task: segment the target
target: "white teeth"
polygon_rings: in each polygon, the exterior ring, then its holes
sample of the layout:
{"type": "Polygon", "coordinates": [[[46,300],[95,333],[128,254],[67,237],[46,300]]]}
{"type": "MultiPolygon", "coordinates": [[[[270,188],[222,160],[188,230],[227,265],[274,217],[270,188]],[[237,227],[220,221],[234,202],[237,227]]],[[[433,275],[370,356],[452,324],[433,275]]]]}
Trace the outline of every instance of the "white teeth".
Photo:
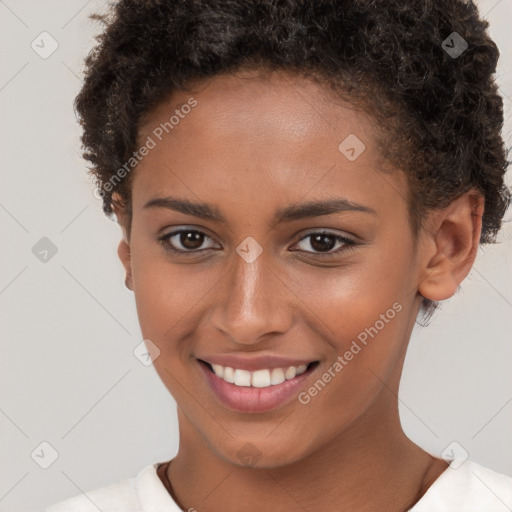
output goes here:
{"type": "Polygon", "coordinates": [[[261,388],[270,386],[271,382],[270,371],[265,369],[266,370],[259,370],[252,373],[251,383],[253,387],[257,387],[261,388]]]}
{"type": "Polygon", "coordinates": [[[306,371],[308,365],[304,364],[298,367],[297,366],[296,372],[296,376],[300,375],[306,371]]]}
{"type": "Polygon", "coordinates": [[[211,365],[214,371],[214,372],[218,377],[223,378],[224,374],[224,367],[220,365],[217,364],[213,364],[211,365]]]}
{"type": "Polygon", "coordinates": [[[286,380],[288,380],[293,379],[296,375],[297,368],[292,366],[285,371],[285,376],[286,380]]]}
{"type": "Polygon", "coordinates": [[[249,387],[251,386],[251,372],[245,370],[237,369],[236,369],[234,373],[234,384],[238,386],[242,386],[249,387]]]}
{"type": "Polygon", "coordinates": [[[229,367],[225,367],[224,369],[224,373],[223,377],[220,377],[224,380],[229,383],[234,383],[234,372],[233,368],[229,367]]]}
{"type": "Polygon", "coordinates": [[[240,369],[235,369],[231,367],[226,367],[216,364],[210,364],[216,376],[227,382],[243,387],[248,387],[265,388],[271,386],[282,384],[286,380],[290,380],[302,374],[306,371],[308,365],[304,364],[298,367],[292,366],[285,368],[263,369],[252,372],[240,369]]]}
{"type": "Polygon", "coordinates": [[[272,370],[270,383],[271,385],[275,385],[280,384],[286,380],[284,371],[280,368],[276,368],[272,370]]]}

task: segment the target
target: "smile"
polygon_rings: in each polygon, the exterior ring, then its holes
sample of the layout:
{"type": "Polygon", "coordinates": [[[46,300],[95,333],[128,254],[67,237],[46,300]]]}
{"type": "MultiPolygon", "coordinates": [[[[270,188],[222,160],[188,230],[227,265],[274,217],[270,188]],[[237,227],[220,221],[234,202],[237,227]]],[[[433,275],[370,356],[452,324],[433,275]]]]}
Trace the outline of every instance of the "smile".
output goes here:
{"type": "Polygon", "coordinates": [[[290,380],[303,373],[307,370],[308,365],[304,364],[298,367],[292,366],[285,368],[264,369],[251,372],[246,370],[222,366],[218,364],[211,364],[210,366],[215,375],[226,382],[234,384],[237,386],[262,388],[282,384],[286,380],[290,380]]]}
{"type": "Polygon", "coordinates": [[[198,359],[202,372],[215,396],[220,400],[222,404],[232,410],[251,413],[264,412],[285,404],[297,394],[305,381],[318,365],[318,361],[300,365],[274,368],[260,369],[253,371],[210,363],[198,359]]]}

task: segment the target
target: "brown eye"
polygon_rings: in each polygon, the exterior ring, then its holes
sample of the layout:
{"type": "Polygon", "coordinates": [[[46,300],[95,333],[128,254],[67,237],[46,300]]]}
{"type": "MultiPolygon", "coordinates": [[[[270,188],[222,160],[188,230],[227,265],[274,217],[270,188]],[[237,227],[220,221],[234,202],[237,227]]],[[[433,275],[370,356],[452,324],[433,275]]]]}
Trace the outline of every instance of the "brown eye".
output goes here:
{"type": "Polygon", "coordinates": [[[336,245],[336,240],[334,236],[323,234],[317,234],[315,235],[310,235],[310,244],[312,248],[316,251],[323,252],[328,252],[336,245]]]}
{"type": "Polygon", "coordinates": [[[210,237],[201,231],[193,229],[180,229],[167,234],[159,239],[166,248],[174,252],[181,253],[187,253],[198,252],[212,248],[212,247],[201,248],[205,242],[206,239],[210,239],[210,237]]]}
{"type": "Polygon", "coordinates": [[[309,241],[302,250],[306,252],[314,254],[321,257],[327,257],[334,256],[357,245],[353,239],[330,232],[318,232],[314,233],[310,233],[301,239],[297,245],[309,239],[309,241]],[[333,250],[337,244],[340,244],[336,250],[333,250]],[[308,250],[307,246],[308,246],[313,250],[308,250]]]}
{"type": "Polygon", "coordinates": [[[204,236],[202,233],[189,231],[190,232],[182,232],[178,235],[178,239],[182,246],[186,248],[191,250],[198,249],[202,244],[204,240],[204,236]]]}

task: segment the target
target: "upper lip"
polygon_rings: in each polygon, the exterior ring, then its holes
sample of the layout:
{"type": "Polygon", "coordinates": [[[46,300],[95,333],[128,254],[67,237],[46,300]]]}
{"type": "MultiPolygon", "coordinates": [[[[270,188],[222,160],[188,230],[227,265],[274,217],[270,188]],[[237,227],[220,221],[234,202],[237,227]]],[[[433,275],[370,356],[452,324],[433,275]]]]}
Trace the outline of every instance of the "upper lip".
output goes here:
{"type": "Polygon", "coordinates": [[[264,356],[246,356],[225,354],[223,355],[215,355],[200,357],[196,359],[212,364],[216,364],[227,367],[249,371],[254,371],[266,369],[283,368],[287,368],[291,366],[297,367],[317,361],[314,359],[299,359],[268,355],[264,356]]]}

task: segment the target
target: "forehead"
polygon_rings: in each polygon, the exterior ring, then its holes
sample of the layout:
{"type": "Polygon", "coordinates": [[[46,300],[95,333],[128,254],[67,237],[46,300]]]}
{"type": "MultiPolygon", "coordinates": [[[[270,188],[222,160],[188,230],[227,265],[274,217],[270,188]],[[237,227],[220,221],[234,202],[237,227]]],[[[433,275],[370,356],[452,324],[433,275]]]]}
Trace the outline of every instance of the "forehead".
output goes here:
{"type": "Polygon", "coordinates": [[[140,139],[150,135],[161,122],[169,121],[172,114],[180,111],[193,97],[197,104],[189,114],[179,116],[180,131],[175,124],[172,129],[175,135],[191,135],[200,131],[202,138],[214,138],[222,129],[222,136],[241,139],[248,134],[254,139],[277,136],[282,139],[288,136],[290,142],[310,142],[316,133],[324,135],[328,130],[337,138],[347,130],[367,136],[377,128],[372,118],[350,103],[344,100],[327,86],[285,71],[262,72],[256,71],[240,71],[235,74],[223,74],[199,83],[192,92],[176,91],[149,114],[139,130],[140,139]],[[193,118],[194,122],[182,122],[188,117],[193,118]]]}
{"type": "Polygon", "coordinates": [[[178,91],[155,108],[145,120],[139,131],[139,144],[151,139],[155,146],[138,166],[134,179],[134,205],[157,195],[175,195],[178,190],[182,195],[211,196],[214,191],[219,199],[229,203],[234,194],[241,199],[259,194],[261,201],[295,201],[306,194],[313,195],[328,192],[332,195],[351,195],[350,200],[363,203],[371,194],[378,203],[386,191],[403,199],[406,195],[405,182],[400,172],[390,175],[381,173],[383,165],[376,143],[379,128],[369,115],[340,98],[327,86],[283,72],[264,74],[246,72],[235,75],[221,75],[200,84],[190,92],[178,91]]]}

